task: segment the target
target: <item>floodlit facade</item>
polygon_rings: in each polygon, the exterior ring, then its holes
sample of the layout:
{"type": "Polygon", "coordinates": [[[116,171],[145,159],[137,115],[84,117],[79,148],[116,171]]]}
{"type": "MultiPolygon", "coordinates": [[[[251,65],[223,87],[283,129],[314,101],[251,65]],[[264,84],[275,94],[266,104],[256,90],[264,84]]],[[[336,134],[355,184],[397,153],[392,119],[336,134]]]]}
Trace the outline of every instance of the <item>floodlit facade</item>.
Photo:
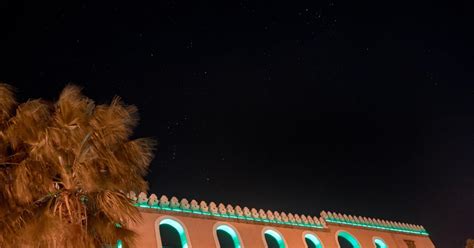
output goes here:
{"type": "Polygon", "coordinates": [[[148,197],[144,192],[137,195],[131,191],[128,196],[140,210],[143,217],[143,222],[131,228],[138,233],[137,247],[158,248],[257,248],[420,248],[431,248],[435,247],[426,231],[422,226],[349,215],[328,212],[322,211],[319,217],[273,211],[220,204],[193,201],[189,202],[185,199],[180,200],[175,197],[169,199],[165,196],[158,197],[153,194],[148,197]]]}

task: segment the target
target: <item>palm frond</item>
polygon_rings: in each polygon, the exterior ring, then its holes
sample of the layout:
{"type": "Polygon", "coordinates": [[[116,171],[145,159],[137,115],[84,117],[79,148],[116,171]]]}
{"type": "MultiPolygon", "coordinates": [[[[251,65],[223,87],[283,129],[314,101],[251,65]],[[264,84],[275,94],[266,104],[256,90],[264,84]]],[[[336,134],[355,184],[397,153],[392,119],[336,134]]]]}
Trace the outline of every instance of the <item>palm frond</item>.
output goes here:
{"type": "Polygon", "coordinates": [[[82,95],[80,87],[68,85],[61,93],[57,102],[53,103],[42,100],[33,100],[17,105],[12,89],[9,85],[0,84],[0,247],[100,247],[115,243],[118,238],[128,247],[133,247],[135,234],[126,227],[141,220],[140,214],[123,192],[131,190],[146,190],[147,184],[143,178],[153,157],[154,142],[149,139],[128,140],[138,122],[137,107],[125,105],[117,96],[109,105],[95,105],[92,100],[82,95]],[[115,227],[118,222],[122,228],[115,227]]]}
{"type": "Polygon", "coordinates": [[[14,95],[13,88],[9,85],[1,83],[0,84],[0,125],[3,125],[7,119],[8,120],[10,116],[13,109],[16,105],[17,104],[14,95]]]}

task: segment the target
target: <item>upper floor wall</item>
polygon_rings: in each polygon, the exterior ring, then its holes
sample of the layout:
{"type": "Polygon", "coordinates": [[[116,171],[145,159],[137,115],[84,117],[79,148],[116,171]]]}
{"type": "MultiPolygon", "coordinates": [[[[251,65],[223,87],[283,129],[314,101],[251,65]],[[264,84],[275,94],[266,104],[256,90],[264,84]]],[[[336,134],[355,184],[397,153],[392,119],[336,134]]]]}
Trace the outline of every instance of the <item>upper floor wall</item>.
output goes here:
{"type": "Polygon", "coordinates": [[[434,247],[426,231],[422,226],[370,218],[321,211],[321,217],[301,215],[267,210],[257,209],[228,205],[193,201],[189,202],[185,199],[178,200],[175,196],[169,200],[165,195],[159,198],[153,194],[149,196],[142,192],[137,196],[133,191],[127,195],[140,210],[144,220],[140,225],[133,226],[134,230],[139,234],[138,247],[162,247],[162,240],[167,245],[187,248],[192,247],[204,248],[220,247],[219,243],[227,241],[235,244],[229,247],[246,247],[257,248],[270,246],[280,248],[306,247],[311,248],[343,248],[347,247],[360,248],[372,247],[379,248],[395,247],[404,248],[430,248],[434,247]]]}
{"type": "Polygon", "coordinates": [[[344,234],[348,234],[354,238],[356,245],[363,248],[376,247],[375,240],[382,240],[386,247],[409,248],[435,248],[428,236],[415,235],[369,229],[367,228],[335,224],[328,224],[327,228],[323,229],[295,227],[260,223],[250,223],[245,221],[222,219],[209,216],[196,216],[191,214],[171,212],[159,211],[148,209],[140,209],[144,220],[140,225],[133,226],[132,229],[138,233],[137,247],[158,248],[162,248],[159,224],[164,220],[172,220],[178,223],[182,226],[188,248],[205,248],[220,247],[216,233],[218,226],[225,225],[230,227],[235,231],[240,243],[241,247],[252,248],[267,248],[265,237],[265,232],[270,230],[281,236],[285,247],[292,248],[303,248],[308,247],[305,240],[305,235],[310,234],[316,237],[324,248],[340,248],[338,237],[344,234]]]}

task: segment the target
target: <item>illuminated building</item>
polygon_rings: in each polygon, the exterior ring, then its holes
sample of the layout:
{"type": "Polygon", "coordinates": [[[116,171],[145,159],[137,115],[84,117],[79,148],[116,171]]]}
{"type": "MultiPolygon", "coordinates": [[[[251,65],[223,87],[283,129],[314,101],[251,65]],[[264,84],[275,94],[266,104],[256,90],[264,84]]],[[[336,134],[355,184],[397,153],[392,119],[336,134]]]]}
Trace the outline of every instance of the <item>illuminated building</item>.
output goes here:
{"type": "Polygon", "coordinates": [[[140,210],[143,217],[143,222],[131,228],[138,233],[137,247],[156,248],[160,247],[207,248],[215,247],[228,248],[288,248],[364,248],[368,247],[381,248],[431,248],[435,247],[429,237],[428,233],[422,226],[370,218],[327,212],[323,211],[319,216],[309,216],[266,210],[220,204],[192,201],[174,198],[168,199],[165,195],[159,198],[153,194],[148,197],[144,192],[137,195],[131,191],[128,196],[140,210]]]}

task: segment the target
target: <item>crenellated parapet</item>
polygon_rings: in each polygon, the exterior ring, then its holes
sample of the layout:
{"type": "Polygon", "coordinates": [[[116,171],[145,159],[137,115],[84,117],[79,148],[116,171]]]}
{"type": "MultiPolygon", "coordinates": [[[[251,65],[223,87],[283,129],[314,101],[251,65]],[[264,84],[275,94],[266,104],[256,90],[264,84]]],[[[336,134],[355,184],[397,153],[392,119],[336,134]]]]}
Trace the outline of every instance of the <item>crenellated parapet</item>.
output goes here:
{"type": "Polygon", "coordinates": [[[429,235],[423,226],[403,223],[393,221],[389,221],[359,216],[355,216],[337,213],[328,212],[322,211],[320,215],[327,223],[331,223],[345,225],[355,226],[376,229],[406,233],[428,236],[429,235]]]}
{"type": "Polygon", "coordinates": [[[129,192],[127,196],[135,206],[145,209],[153,209],[163,211],[177,212],[205,216],[213,218],[220,218],[269,224],[283,225],[307,228],[314,228],[323,230],[328,228],[326,223],[352,226],[389,231],[426,236],[430,236],[423,226],[364,217],[321,211],[321,217],[305,215],[245,207],[235,206],[228,204],[200,201],[194,200],[189,201],[185,198],[179,199],[175,197],[168,198],[165,194],[158,198],[155,194],[148,195],[142,192],[137,195],[135,192],[129,192]]]}
{"type": "Polygon", "coordinates": [[[204,201],[199,202],[193,199],[190,203],[186,198],[180,200],[175,197],[171,197],[171,199],[164,195],[158,198],[154,193],[149,196],[143,192],[139,193],[137,197],[135,192],[131,191],[127,195],[134,205],[140,208],[150,209],[154,209],[162,211],[178,212],[190,214],[202,215],[211,217],[233,219],[254,222],[259,222],[267,224],[274,224],[308,228],[324,229],[327,228],[324,219],[315,216],[303,215],[274,211],[252,208],[236,206],[221,203],[217,204],[213,202],[208,203],[204,201]]]}

